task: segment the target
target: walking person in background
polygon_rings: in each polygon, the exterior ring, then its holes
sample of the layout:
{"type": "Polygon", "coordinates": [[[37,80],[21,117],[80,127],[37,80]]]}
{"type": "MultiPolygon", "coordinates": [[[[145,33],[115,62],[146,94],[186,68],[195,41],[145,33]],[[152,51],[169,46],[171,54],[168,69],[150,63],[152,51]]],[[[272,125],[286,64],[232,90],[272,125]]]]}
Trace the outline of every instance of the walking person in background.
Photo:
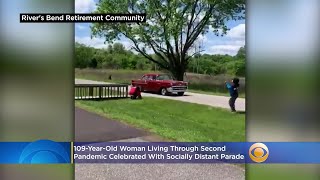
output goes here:
{"type": "Polygon", "coordinates": [[[231,83],[227,82],[225,82],[226,86],[229,91],[231,98],[230,96],[229,103],[230,107],[232,112],[236,112],[235,107],[235,102],[238,97],[239,80],[238,78],[234,78],[231,83]]]}

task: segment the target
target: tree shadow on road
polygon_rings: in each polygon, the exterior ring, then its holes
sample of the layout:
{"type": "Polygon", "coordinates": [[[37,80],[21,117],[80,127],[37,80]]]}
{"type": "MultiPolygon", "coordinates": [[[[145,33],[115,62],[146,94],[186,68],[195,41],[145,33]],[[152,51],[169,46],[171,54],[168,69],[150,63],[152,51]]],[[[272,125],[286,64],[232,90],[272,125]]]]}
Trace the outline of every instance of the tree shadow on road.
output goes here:
{"type": "Polygon", "coordinates": [[[187,96],[191,96],[193,95],[189,95],[185,94],[181,96],[180,96],[176,94],[172,94],[168,96],[173,97],[182,97],[187,96]]]}

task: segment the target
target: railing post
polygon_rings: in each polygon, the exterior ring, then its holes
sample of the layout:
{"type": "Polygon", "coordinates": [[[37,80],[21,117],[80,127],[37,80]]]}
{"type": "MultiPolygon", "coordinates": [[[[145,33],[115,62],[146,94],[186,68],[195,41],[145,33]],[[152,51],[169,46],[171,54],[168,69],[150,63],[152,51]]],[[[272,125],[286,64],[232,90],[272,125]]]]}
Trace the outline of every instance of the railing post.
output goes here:
{"type": "Polygon", "coordinates": [[[128,95],[128,85],[126,85],[126,94],[125,96],[127,99],[128,95]]]}
{"type": "Polygon", "coordinates": [[[102,97],[102,92],[103,90],[101,85],[99,88],[99,99],[103,98],[102,97]]]}
{"type": "Polygon", "coordinates": [[[92,98],[93,98],[93,87],[89,87],[89,97],[92,98]]]}
{"type": "Polygon", "coordinates": [[[78,92],[77,94],[78,88],[75,86],[74,95],[76,100],[77,98],[76,99],[78,92]]]}
{"type": "Polygon", "coordinates": [[[83,99],[83,89],[84,88],[80,87],[80,99],[83,99]]]}

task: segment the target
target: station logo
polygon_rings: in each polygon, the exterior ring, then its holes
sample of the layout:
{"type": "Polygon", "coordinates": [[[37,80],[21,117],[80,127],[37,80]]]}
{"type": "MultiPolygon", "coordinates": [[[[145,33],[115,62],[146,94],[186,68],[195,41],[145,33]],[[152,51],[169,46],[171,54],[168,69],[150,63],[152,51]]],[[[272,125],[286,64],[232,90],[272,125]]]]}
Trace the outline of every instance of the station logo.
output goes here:
{"type": "Polygon", "coordinates": [[[249,150],[249,155],[251,160],[257,163],[261,163],[267,160],[268,156],[269,156],[269,152],[268,148],[265,144],[261,143],[256,143],[252,145],[249,150]]]}

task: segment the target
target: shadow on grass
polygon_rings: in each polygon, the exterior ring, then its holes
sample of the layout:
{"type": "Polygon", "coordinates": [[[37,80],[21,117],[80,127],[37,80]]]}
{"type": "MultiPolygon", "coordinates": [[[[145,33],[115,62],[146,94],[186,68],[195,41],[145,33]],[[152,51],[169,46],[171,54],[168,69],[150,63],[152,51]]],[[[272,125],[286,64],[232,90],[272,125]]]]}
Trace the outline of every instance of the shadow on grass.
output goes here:
{"type": "Polygon", "coordinates": [[[246,114],[246,112],[244,111],[238,111],[235,113],[240,114],[246,114]]]}

